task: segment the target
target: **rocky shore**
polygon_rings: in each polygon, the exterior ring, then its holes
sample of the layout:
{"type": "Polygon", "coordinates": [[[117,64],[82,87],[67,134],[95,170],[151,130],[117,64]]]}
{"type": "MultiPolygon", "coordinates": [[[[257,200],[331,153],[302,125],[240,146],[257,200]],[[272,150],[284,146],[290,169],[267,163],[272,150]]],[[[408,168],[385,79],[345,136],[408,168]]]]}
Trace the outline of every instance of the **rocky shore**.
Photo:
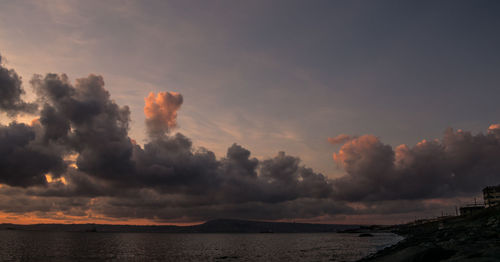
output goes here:
{"type": "Polygon", "coordinates": [[[488,208],[471,215],[445,218],[428,221],[417,224],[416,223],[396,226],[391,231],[406,238],[394,246],[382,250],[375,254],[361,260],[362,262],[403,261],[425,262],[442,261],[500,261],[500,207],[488,208]]]}

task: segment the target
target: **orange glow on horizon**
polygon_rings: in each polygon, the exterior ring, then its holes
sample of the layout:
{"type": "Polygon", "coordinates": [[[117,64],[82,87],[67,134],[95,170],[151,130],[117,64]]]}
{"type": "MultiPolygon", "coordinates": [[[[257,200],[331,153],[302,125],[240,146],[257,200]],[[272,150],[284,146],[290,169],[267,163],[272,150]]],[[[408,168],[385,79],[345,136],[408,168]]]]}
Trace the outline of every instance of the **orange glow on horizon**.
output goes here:
{"type": "Polygon", "coordinates": [[[190,222],[161,222],[148,219],[124,219],[100,217],[69,216],[65,215],[60,212],[56,212],[52,215],[59,217],[49,218],[39,216],[33,212],[22,214],[15,214],[0,212],[0,223],[5,223],[26,225],[33,224],[97,224],[120,225],[164,225],[189,226],[204,223],[204,221],[190,222]]]}

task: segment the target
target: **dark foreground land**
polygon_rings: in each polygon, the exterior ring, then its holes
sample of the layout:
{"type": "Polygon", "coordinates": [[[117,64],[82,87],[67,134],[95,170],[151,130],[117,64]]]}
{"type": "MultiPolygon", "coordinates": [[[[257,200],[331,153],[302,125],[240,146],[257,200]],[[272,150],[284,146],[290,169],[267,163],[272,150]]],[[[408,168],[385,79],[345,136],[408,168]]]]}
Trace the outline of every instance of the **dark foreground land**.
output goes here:
{"type": "Polygon", "coordinates": [[[360,227],[353,225],[321,224],[297,223],[273,222],[252,221],[231,219],[220,219],[208,221],[200,225],[186,226],[147,226],[125,225],[86,224],[41,224],[27,225],[5,224],[0,224],[0,230],[14,230],[37,231],[52,231],[75,232],[108,232],[113,233],[122,232],[153,233],[319,233],[334,232],[360,227]]]}
{"type": "Polygon", "coordinates": [[[472,215],[446,218],[436,221],[419,224],[409,224],[394,227],[392,231],[395,233],[406,237],[406,239],[391,247],[385,249],[359,261],[374,261],[378,262],[387,261],[412,261],[416,262],[420,261],[424,262],[443,261],[500,261],[500,207],[488,208],[472,215]]]}

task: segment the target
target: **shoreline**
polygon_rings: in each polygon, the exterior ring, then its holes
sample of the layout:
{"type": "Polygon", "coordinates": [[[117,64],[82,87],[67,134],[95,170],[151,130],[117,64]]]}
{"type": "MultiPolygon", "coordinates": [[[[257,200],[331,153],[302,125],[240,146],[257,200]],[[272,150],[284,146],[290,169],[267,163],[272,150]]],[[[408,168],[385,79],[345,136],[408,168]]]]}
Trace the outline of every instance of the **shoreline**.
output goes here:
{"type": "Polygon", "coordinates": [[[99,224],[39,224],[27,225],[5,224],[0,224],[0,230],[48,231],[77,232],[128,233],[322,233],[335,232],[360,227],[357,225],[326,224],[293,223],[285,222],[268,222],[231,219],[218,219],[208,221],[202,224],[190,226],[156,225],[150,225],[146,226],[138,225],[121,225],[99,224]]]}
{"type": "Polygon", "coordinates": [[[500,261],[500,207],[491,207],[470,215],[462,216],[450,217],[418,224],[406,224],[393,226],[392,232],[405,238],[392,246],[383,249],[358,261],[359,262],[411,261],[500,261]]]}

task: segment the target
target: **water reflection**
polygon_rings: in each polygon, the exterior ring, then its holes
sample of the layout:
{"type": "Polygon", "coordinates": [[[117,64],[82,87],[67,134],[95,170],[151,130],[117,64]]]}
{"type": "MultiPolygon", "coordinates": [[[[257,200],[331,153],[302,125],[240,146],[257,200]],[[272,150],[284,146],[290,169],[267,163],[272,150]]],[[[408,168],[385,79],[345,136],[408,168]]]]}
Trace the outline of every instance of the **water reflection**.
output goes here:
{"type": "Polygon", "coordinates": [[[0,257],[2,261],[137,261],[290,261],[354,261],[373,252],[385,246],[396,243],[401,237],[391,234],[377,234],[370,238],[359,238],[357,234],[338,234],[334,233],[314,234],[183,234],[127,233],[41,232],[17,231],[0,231],[0,257]]]}

